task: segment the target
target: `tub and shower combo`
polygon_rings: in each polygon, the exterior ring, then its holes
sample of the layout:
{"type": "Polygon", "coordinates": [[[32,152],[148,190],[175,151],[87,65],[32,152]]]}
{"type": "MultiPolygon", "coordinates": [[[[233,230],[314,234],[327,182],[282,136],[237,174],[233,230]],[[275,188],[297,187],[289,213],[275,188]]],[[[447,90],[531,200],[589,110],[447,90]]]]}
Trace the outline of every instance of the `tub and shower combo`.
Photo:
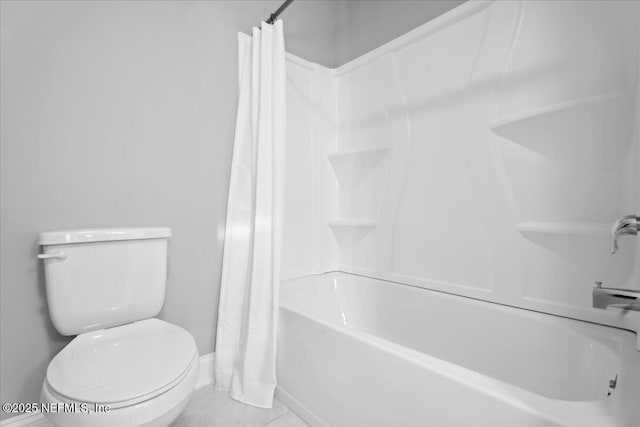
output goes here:
{"type": "Polygon", "coordinates": [[[639,2],[593,1],[551,2],[529,1],[470,2],[334,70],[288,55],[287,63],[288,140],[284,243],[278,346],[278,396],[313,426],[640,426],[640,312],[627,309],[640,287],[640,239],[629,235],[640,211],[640,144],[638,98],[640,7],[639,2]],[[618,224],[618,251],[611,255],[610,230],[616,219],[629,216],[618,224]],[[600,288],[621,288],[616,296],[600,288]]]}

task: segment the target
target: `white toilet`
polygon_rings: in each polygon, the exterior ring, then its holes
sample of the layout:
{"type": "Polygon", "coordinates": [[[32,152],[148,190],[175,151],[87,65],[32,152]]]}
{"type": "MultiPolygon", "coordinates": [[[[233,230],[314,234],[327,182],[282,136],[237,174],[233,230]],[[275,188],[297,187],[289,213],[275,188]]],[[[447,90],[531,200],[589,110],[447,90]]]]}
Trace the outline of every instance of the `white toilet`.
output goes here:
{"type": "Polygon", "coordinates": [[[126,228],[61,231],[42,233],[39,241],[45,250],[37,257],[44,259],[48,305],[53,325],[62,335],[78,335],[49,363],[40,401],[51,408],[46,418],[57,426],[68,427],[119,426],[166,426],[174,420],[186,405],[194,389],[198,373],[198,353],[192,336],[184,329],[155,318],[164,303],[167,268],[167,241],[171,234],[169,228],[126,228]]]}

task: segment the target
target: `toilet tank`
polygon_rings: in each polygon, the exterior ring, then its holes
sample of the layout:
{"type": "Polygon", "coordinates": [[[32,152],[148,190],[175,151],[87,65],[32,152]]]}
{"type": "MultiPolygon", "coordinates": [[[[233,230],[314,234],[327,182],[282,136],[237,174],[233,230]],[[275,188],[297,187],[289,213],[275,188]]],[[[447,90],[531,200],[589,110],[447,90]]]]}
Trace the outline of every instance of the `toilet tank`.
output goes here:
{"type": "Polygon", "coordinates": [[[37,257],[44,259],[44,266],[49,313],[55,327],[62,335],[76,335],[94,330],[112,327],[156,316],[161,309],[164,301],[167,272],[167,245],[171,232],[169,228],[120,228],[116,229],[95,229],[46,232],[40,235],[39,243],[43,246],[43,253],[37,257]]]}

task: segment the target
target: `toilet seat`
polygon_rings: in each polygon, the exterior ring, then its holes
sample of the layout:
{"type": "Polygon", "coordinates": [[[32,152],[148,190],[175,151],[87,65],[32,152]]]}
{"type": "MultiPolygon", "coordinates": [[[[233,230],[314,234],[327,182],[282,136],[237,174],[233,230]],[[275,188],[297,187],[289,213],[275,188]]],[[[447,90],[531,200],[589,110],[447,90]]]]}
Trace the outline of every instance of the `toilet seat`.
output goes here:
{"type": "Polygon", "coordinates": [[[112,409],[131,406],[158,396],[170,390],[182,381],[198,362],[198,353],[192,336],[182,328],[154,318],[117,327],[94,331],[79,335],[53,358],[47,370],[46,384],[52,392],[63,400],[107,405],[112,409]]]}
{"type": "MultiPolygon", "coordinates": [[[[192,367],[183,379],[172,388],[154,397],[136,404],[114,408],[109,408],[109,411],[98,413],[89,403],[88,407],[89,411],[64,411],[46,412],[45,414],[49,422],[59,427],[167,427],[180,414],[187,404],[194,390],[198,376],[198,363],[194,363],[192,367]]],[[[42,404],[52,404],[57,405],[83,403],[70,401],[54,392],[45,380],[42,388],[41,399],[42,404]]]]}

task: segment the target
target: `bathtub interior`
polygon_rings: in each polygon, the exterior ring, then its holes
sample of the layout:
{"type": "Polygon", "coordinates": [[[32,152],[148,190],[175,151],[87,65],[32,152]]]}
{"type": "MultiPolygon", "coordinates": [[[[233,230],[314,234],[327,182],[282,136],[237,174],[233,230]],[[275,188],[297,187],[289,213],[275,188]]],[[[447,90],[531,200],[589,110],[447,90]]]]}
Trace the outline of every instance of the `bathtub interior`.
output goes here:
{"type": "Polygon", "coordinates": [[[406,285],[346,274],[332,273],[283,282],[282,306],[323,322],[335,328],[345,328],[389,341],[551,399],[570,401],[593,401],[606,399],[610,391],[610,380],[615,380],[620,374],[623,349],[633,348],[633,333],[616,329],[442,293],[406,285]]]}

